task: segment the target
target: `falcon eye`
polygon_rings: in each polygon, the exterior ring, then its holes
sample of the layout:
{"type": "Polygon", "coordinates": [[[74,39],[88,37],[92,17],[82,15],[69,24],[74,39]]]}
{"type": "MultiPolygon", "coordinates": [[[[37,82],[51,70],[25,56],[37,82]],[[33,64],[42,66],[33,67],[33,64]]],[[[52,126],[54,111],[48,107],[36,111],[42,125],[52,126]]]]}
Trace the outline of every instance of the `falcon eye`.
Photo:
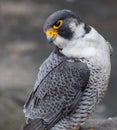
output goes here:
{"type": "Polygon", "coordinates": [[[59,20],[55,22],[53,26],[54,29],[57,29],[61,27],[63,23],[63,21],[61,20],[59,20]]]}

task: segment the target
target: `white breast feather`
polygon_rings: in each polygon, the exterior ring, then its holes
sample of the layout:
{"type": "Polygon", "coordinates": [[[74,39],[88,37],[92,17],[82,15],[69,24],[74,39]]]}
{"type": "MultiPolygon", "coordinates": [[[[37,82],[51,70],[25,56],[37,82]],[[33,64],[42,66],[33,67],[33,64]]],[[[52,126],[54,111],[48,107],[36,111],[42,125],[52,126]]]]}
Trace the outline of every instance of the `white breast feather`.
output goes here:
{"type": "Polygon", "coordinates": [[[78,31],[76,28],[76,33],[74,34],[76,34],[73,40],[72,41],[68,41],[66,46],[65,46],[61,52],[62,53],[68,57],[81,58],[88,58],[93,59],[98,62],[99,62],[103,65],[105,61],[105,64],[109,62],[110,62],[110,52],[109,45],[105,39],[93,28],[91,26],[91,31],[84,36],[85,37],[77,38],[77,34],[79,29],[78,27],[78,31]]]}

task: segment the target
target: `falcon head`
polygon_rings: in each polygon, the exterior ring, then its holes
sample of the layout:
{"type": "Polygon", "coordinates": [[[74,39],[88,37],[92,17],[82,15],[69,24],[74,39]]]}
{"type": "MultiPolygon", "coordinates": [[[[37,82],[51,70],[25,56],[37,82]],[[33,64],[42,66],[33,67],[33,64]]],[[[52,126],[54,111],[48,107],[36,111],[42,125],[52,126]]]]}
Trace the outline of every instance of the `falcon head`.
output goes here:
{"type": "Polygon", "coordinates": [[[50,15],[46,21],[43,29],[47,37],[47,39],[50,43],[54,43],[57,46],[62,49],[63,48],[69,44],[69,40],[71,42],[73,40],[78,37],[82,37],[83,36],[85,32],[84,27],[85,27],[83,22],[76,14],[69,10],[65,9],[57,11],[56,12],[50,15]],[[76,30],[79,26],[79,32],[76,32],[76,30]]]}
{"type": "Polygon", "coordinates": [[[76,14],[69,10],[65,9],[57,11],[49,16],[44,25],[43,29],[46,35],[47,39],[50,43],[54,43],[59,49],[60,47],[60,52],[68,57],[95,57],[95,55],[100,55],[100,54],[104,55],[107,52],[111,53],[112,48],[110,44],[92,27],[83,22],[76,14]]]}

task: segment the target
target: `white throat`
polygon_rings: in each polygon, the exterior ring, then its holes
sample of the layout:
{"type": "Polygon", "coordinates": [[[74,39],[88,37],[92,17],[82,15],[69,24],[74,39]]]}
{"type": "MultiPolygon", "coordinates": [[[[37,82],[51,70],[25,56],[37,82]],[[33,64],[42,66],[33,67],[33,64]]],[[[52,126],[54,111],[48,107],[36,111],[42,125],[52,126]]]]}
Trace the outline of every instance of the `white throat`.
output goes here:
{"type": "Polygon", "coordinates": [[[91,28],[90,32],[84,35],[84,29],[83,25],[80,25],[82,26],[76,28],[75,34],[72,40],[71,41],[67,41],[66,45],[63,48],[61,52],[62,53],[68,57],[79,58],[92,58],[98,55],[102,55],[101,56],[106,53],[109,54],[109,49],[108,44],[105,40],[95,29],[91,27],[91,28]],[[82,37],[83,34],[84,36],[82,37]],[[79,32],[80,30],[80,34],[79,32]]]}

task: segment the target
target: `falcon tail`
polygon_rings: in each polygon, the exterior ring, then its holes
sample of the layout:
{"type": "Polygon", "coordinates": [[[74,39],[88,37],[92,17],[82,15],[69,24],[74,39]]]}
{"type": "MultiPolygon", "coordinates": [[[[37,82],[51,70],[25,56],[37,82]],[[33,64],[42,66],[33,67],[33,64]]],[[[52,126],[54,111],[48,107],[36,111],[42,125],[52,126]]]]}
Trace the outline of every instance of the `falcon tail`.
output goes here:
{"type": "Polygon", "coordinates": [[[34,119],[36,120],[30,120],[28,124],[25,124],[22,130],[44,130],[45,128],[44,127],[43,120],[39,119],[34,119]]]}

